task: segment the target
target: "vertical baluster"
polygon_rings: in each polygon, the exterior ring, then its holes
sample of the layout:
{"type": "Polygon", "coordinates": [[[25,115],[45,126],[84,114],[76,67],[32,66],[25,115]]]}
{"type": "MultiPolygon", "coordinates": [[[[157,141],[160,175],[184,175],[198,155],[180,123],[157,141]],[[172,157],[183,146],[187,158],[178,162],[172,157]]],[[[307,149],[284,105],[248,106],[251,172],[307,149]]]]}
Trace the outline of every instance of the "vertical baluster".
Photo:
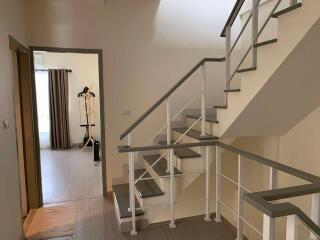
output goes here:
{"type": "Polygon", "coordinates": [[[206,72],[205,61],[202,65],[203,77],[202,76],[201,93],[201,114],[202,118],[201,125],[201,136],[205,136],[206,134],[205,130],[206,118],[206,72]]]}
{"type": "Polygon", "coordinates": [[[237,226],[237,240],[242,240],[243,238],[243,222],[241,218],[243,217],[243,191],[242,187],[243,183],[243,164],[242,160],[241,155],[238,155],[238,207],[237,226]]]}
{"type": "Polygon", "coordinates": [[[253,63],[252,65],[253,67],[257,67],[257,48],[254,46],[257,44],[258,40],[257,38],[258,34],[258,26],[259,16],[259,12],[258,0],[252,0],[252,38],[252,59],[253,63]]]}
{"type": "Polygon", "coordinates": [[[207,145],[205,148],[205,164],[206,182],[206,203],[205,216],[204,220],[207,222],[209,222],[211,221],[210,214],[210,189],[211,189],[210,185],[211,179],[209,159],[209,148],[207,145]]]}
{"type": "MultiPolygon", "coordinates": [[[[311,214],[311,218],[315,224],[317,224],[319,227],[320,219],[320,193],[314,193],[316,194],[312,194],[312,199],[311,214]]],[[[319,239],[318,238],[315,234],[311,232],[310,237],[313,240],[319,239]]]]}
{"type": "Polygon", "coordinates": [[[220,174],[221,170],[221,150],[217,145],[216,148],[216,216],[215,221],[217,222],[221,222],[221,202],[220,204],[221,196],[221,178],[220,174]]]}
{"type": "MultiPolygon", "coordinates": [[[[131,182],[131,176],[132,172],[131,167],[131,156],[129,152],[128,154],[128,165],[129,179],[128,177],[129,181],[129,206],[128,211],[131,212],[131,202],[130,198],[132,190],[131,187],[132,186],[130,180],[131,182]]],[[[128,146],[131,147],[132,145],[132,133],[129,133],[127,138],[128,142],[128,146]]]]}
{"type": "MultiPolygon", "coordinates": [[[[264,214],[263,217],[263,240],[274,240],[275,238],[275,220],[269,217],[268,215],[264,214]]],[[[271,167],[270,166],[269,179],[269,189],[271,190],[276,188],[277,180],[277,170],[271,167]]]]}
{"type": "Polygon", "coordinates": [[[290,215],[288,216],[287,217],[286,235],[286,240],[297,240],[298,238],[297,227],[297,219],[296,215],[290,215]]]}
{"type": "MultiPolygon", "coordinates": [[[[167,136],[167,145],[170,145],[171,143],[171,113],[170,104],[170,100],[171,99],[167,98],[166,105],[166,114],[167,136]]],[[[167,168],[166,170],[168,174],[170,171],[170,151],[168,151],[167,158],[167,168]]]]}
{"type": "MultiPolygon", "coordinates": [[[[129,154],[129,174],[130,178],[129,181],[130,207],[132,219],[132,226],[131,235],[135,235],[137,234],[136,225],[135,206],[135,194],[134,177],[135,179],[134,172],[134,154],[135,153],[131,152],[129,154]]],[[[131,134],[129,134],[128,138],[128,142],[131,146],[132,144],[132,138],[131,134]]]]}
{"type": "Polygon", "coordinates": [[[226,60],[226,89],[228,90],[230,89],[230,85],[231,69],[231,52],[230,54],[231,46],[231,27],[229,24],[226,28],[226,48],[225,52],[226,60]]]}
{"type": "Polygon", "coordinates": [[[169,226],[170,228],[174,228],[176,227],[175,222],[175,188],[174,183],[175,185],[174,178],[174,159],[173,155],[174,153],[174,149],[170,149],[169,152],[170,152],[169,156],[170,154],[170,200],[171,214],[171,218],[169,226]]]}

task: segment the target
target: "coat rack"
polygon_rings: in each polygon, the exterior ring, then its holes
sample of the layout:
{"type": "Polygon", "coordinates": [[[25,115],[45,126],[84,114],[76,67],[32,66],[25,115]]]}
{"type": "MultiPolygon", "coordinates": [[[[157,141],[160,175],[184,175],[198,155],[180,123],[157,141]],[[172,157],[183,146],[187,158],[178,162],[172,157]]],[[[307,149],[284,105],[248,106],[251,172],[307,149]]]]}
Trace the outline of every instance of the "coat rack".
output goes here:
{"type": "Polygon", "coordinates": [[[92,129],[95,126],[94,121],[94,102],[95,94],[86,86],[83,90],[83,91],[78,94],[79,102],[80,122],[80,126],[86,128],[86,131],[84,139],[84,145],[82,148],[82,152],[86,147],[90,146],[90,147],[94,145],[94,137],[92,129]],[[81,119],[82,114],[80,113],[85,113],[86,122],[85,124],[81,124],[82,120],[82,117],[81,119]],[[85,111],[81,111],[81,98],[84,98],[84,105],[85,111]]]}

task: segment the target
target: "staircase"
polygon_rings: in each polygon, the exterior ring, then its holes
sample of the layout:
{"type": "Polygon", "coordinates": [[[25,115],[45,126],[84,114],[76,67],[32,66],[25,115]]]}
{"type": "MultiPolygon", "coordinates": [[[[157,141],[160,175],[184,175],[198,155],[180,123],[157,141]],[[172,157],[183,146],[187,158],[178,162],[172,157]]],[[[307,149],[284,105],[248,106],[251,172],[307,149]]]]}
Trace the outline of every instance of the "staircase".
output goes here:
{"type": "MultiPolygon", "coordinates": [[[[235,69],[231,69],[230,59],[232,50],[231,39],[231,28],[245,0],[238,0],[221,35],[226,38],[226,58],[207,58],[202,60],[193,68],[157,102],[120,136],[120,139],[128,138],[128,145],[119,147],[119,152],[129,152],[129,184],[113,185],[115,207],[121,230],[126,231],[132,230],[131,234],[136,234],[136,228],[143,229],[153,223],[170,221],[170,227],[175,228],[175,219],[205,214],[205,220],[210,221],[210,214],[215,210],[218,215],[216,220],[220,221],[219,211],[210,207],[211,192],[216,191],[216,207],[219,203],[219,162],[221,151],[232,149],[225,145],[215,147],[218,141],[230,145],[237,136],[265,136],[282,134],[313,110],[319,106],[320,70],[317,58],[320,54],[319,44],[320,40],[320,0],[304,0],[302,4],[294,2],[288,7],[278,9],[281,0],[274,1],[275,5],[265,25],[273,18],[278,20],[278,35],[276,39],[259,40],[260,33],[264,30],[263,24],[254,31],[252,44],[235,69]],[[226,75],[225,104],[218,106],[206,101],[206,81],[205,68],[207,62],[221,62],[226,61],[226,75]],[[132,132],[151,113],[165,102],[167,109],[166,124],[140,148],[134,149],[132,145],[132,132]],[[171,116],[170,96],[200,67],[203,71],[200,93],[196,95],[173,116],[171,116]],[[201,108],[193,108],[193,101],[201,97],[201,108]],[[210,185],[212,171],[216,171],[215,188],[210,185]],[[250,53],[252,57],[252,66],[243,66],[250,53]],[[239,75],[240,85],[233,87],[232,81],[239,75]],[[204,199],[195,199],[191,196],[205,195],[204,199]],[[205,183],[205,187],[199,188],[198,182],[205,183]],[[287,99],[282,99],[285,91],[287,99]],[[136,169],[137,165],[145,167],[136,169]],[[211,104],[211,108],[206,107],[211,104]]],[[[263,11],[262,5],[258,8],[260,1],[255,0],[252,12],[253,30],[258,10],[263,11]]],[[[313,184],[318,184],[315,176],[313,184]]],[[[256,204],[248,198],[252,204],[256,204]]]]}

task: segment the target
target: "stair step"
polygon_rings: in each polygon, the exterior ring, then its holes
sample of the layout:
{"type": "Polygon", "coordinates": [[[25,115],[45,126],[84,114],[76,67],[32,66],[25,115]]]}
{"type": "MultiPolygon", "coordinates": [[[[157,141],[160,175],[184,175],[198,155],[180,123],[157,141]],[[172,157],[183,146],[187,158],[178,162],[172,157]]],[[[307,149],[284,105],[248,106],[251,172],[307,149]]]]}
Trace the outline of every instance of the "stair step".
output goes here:
{"type": "Polygon", "coordinates": [[[220,109],[227,109],[227,106],[213,106],[213,108],[220,109]]]}
{"type": "MultiPolygon", "coordinates": [[[[129,205],[129,184],[121,184],[117,185],[113,185],[113,190],[116,200],[119,210],[121,219],[130,217],[132,216],[131,212],[128,211],[129,205]]],[[[140,216],[144,215],[144,213],[140,206],[140,205],[136,198],[135,202],[136,210],[136,216],[140,216]]]]}
{"type": "Polygon", "coordinates": [[[227,93],[234,92],[239,92],[242,90],[240,89],[227,89],[223,91],[227,93]]]}
{"type": "MultiPolygon", "coordinates": [[[[195,139],[200,140],[209,140],[218,139],[218,138],[212,135],[208,134],[205,136],[201,136],[201,132],[197,130],[193,129],[189,130],[186,134],[188,136],[195,139]]],[[[183,133],[188,130],[188,127],[184,127],[180,128],[173,128],[174,131],[184,134],[183,133]]]]}
{"type": "MultiPolygon", "coordinates": [[[[137,179],[147,170],[143,168],[141,169],[135,169],[135,179],[137,179]]],[[[148,172],[142,177],[145,178],[151,178],[151,176],[148,172]]]]}
{"type": "Polygon", "coordinates": [[[246,68],[237,70],[237,73],[241,73],[246,72],[253,71],[257,69],[256,67],[248,67],[250,68],[246,68]]]}
{"type": "MultiPolygon", "coordinates": [[[[177,148],[179,149],[174,149],[174,153],[176,157],[177,156],[180,159],[194,158],[198,158],[202,156],[201,155],[195,152],[189,148],[177,148]]],[[[168,143],[165,141],[159,141],[159,144],[161,145],[165,145],[168,143]]]]}
{"type": "MultiPolygon", "coordinates": [[[[217,116],[213,114],[207,114],[206,117],[206,121],[208,122],[215,123],[219,123],[217,119],[217,116]]],[[[198,118],[202,115],[200,114],[186,114],[186,117],[194,119],[200,119],[198,118]]]]}
{"type": "Polygon", "coordinates": [[[270,44],[278,42],[277,41],[277,39],[272,39],[270,40],[265,41],[255,44],[254,47],[256,48],[270,44]]]}
{"type": "Polygon", "coordinates": [[[289,7],[274,13],[272,16],[273,18],[277,18],[282,15],[294,10],[298,9],[298,8],[302,7],[302,3],[298,3],[289,7]]]}
{"type": "Polygon", "coordinates": [[[164,195],[164,193],[159,187],[156,182],[152,179],[150,180],[142,180],[136,183],[136,188],[141,198],[148,198],[153,197],[160,196],[164,195]]]}
{"type": "MultiPolygon", "coordinates": [[[[166,159],[162,157],[157,164],[153,167],[154,171],[159,175],[157,176],[164,177],[169,177],[170,175],[171,174],[166,172],[167,168],[167,161],[166,159]]],[[[150,166],[159,159],[160,155],[161,156],[160,154],[156,154],[154,155],[147,155],[143,156],[143,157],[150,166]]],[[[176,176],[180,175],[182,173],[177,169],[175,167],[174,171],[176,176]]]]}

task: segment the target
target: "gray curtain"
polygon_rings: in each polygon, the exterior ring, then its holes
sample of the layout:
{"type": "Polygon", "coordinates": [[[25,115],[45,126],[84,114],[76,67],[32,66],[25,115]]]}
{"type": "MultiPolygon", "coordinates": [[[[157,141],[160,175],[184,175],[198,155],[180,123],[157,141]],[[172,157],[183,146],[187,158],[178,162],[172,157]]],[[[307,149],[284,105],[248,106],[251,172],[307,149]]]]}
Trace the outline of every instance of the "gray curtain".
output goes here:
{"type": "Polygon", "coordinates": [[[49,69],[48,73],[49,75],[49,95],[50,117],[50,141],[51,149],[66,149],[71,148],[70,132],[69,123],[69,115],[68,92],[68,74],[66,70],[61,70],[49,69]]]}

